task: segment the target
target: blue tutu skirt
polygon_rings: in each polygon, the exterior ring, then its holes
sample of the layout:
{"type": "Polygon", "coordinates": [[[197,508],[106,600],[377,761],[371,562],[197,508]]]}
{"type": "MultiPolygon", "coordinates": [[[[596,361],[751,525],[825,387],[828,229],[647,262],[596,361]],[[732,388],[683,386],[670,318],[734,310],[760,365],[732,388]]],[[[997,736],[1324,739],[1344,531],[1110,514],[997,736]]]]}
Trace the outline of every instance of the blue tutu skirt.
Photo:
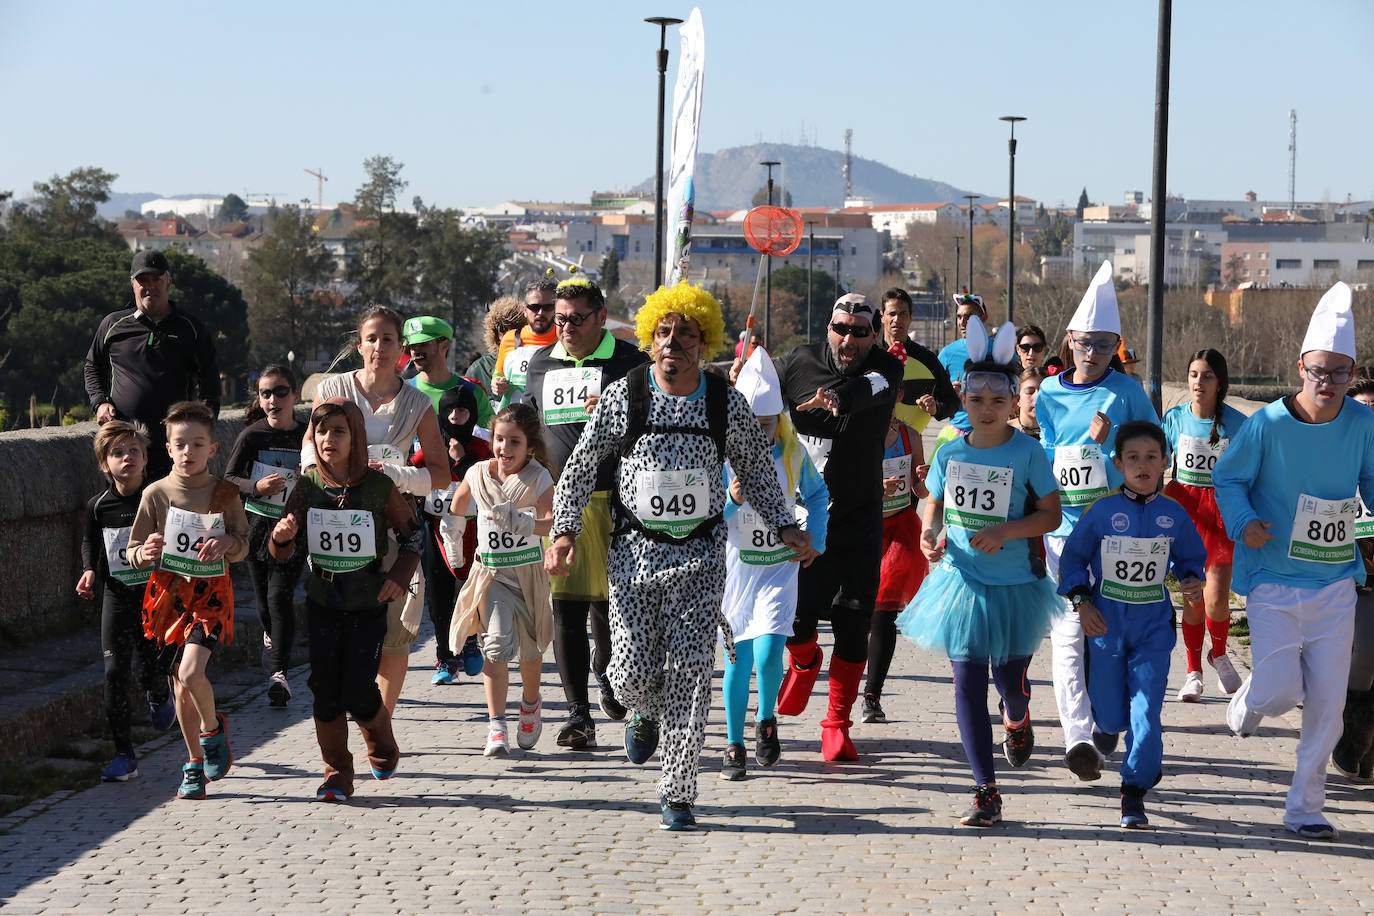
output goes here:
{"type": "Polygon", "coordinates": [[[1049,631],[1052,619],[1065,611],[1065,602],[1057,595],[1054,581],[1048,577],[1013,585],[989,585],[965,577],[947,561],[939,564],[927,577],[916,595],[897,619],[897,627],[906,638],[926,650],[943,653],[956,662],[987,658],[992,664],[1002,664],[1010,659],[1031,656],[1049,631]]]}

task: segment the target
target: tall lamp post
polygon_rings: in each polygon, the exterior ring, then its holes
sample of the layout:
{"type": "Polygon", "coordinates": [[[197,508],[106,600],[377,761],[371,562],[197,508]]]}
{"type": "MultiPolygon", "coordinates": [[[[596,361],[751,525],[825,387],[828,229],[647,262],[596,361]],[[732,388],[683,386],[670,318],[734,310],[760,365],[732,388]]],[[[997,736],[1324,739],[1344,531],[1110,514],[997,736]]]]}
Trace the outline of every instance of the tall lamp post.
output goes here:
{"type": "Polygon", "coordinates": [[[809,234],[808,247],[807,301],[806,343],[811,344],[812,326],[812,299],[814,264],[814,227],[817,220],[806,220],[809,234]]]}
{"type": "Polygon", "coordinates": [[[1016,212],[1016,201],[1014,191],[1016,140],[1014,136],[1015,124],[1027,119],[1020,116],[1002,116],[998,119],[1009,123],[1011,132],[1008,148],[1009,152],[1009,216],[1006,302],[1008,323],[1013,321],[1014,267],[1014,255],[1016,212]]]}
{"type": "Polygon", "coordinates": [[[964,237],[956,234],[954,237],[956,247],[955,270],[955,292],[959,291],[960,279],[960,255],[961,243],[964,237]]]}
{"type": "Polygon", "coordinates": [[[968,286],[970,293],[974,293],[974,264],[973,260],[974,248],[974,204],[980,195],[963,195],[967,202],[969,227],[968,276],[968,286]]]}
{"type": "Polygon", "coordinates": [[[670,17],[647,17],[644,21],[660,27],[660,47],[657,53],[658,82],[656,148],[655,191],[654,287],[659,288],[663,282],[663,266],[662,247],[663,243],[664,203],[663,175],[664,169],[665,78],[669,53],[666,47],[666,27],[679,24],[684,20],[670,17]]]}
{"type": "MultiPolygon", "coordinates": [[[[766,272],[764,334],[764,346],[771,354],[771,275],[772,257],[760,252],[760,257],[766,258],[765,268],[766,272]]],[[[770,160],[759,163],[767,168],[767,205],[771,207],[773,203],[773,187],[772,168],[781,163],[770,160]]]]}

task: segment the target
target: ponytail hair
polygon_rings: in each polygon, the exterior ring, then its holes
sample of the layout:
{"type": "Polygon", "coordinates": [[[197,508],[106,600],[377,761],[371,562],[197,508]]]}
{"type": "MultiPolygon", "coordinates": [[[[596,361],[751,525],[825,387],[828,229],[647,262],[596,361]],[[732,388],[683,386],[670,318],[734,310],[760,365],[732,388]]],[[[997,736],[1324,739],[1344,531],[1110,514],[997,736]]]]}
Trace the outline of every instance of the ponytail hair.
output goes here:
{"type": "Polygon", "coordinates": [[[1218,387],[1214,407],[1209,442],[1213,446],[1217,445],[1220,439],[1220,427],[1224,401],[1229,391],[1229,371],[1225,357],[1217,350],[1210,348],[1203,348],[1194,353],[1189,361],[1189,366],[1193,362],[1199,360],[1205,361],[1218,380],[1218,387]]]}

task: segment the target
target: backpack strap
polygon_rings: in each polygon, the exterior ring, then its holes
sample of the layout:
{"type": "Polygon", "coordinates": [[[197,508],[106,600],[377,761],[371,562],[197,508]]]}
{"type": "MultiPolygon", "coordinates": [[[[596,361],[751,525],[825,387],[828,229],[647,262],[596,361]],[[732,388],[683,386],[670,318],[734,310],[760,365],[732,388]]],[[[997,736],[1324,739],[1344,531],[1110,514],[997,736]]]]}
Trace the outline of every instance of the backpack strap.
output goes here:
{"type": "Polygon", "coordinates": [[[643,434],[647,426],[650,402],[649,380],[648,375],[652,363],[646,363],[635,367],[626,373],[628,403],[627,407],[626,430],[621,442],[620,454],[622,459],[629,456],[638,440],[643,434]]]}
{"type": "Polygon", "coordinates": [[[726,458],[726,436],[728,424],[728,382],[723,377],[711,372],[705,372],[706,388],[705,394],[709,433],[715,443],[719,461],[723,464],[726,458]]]}

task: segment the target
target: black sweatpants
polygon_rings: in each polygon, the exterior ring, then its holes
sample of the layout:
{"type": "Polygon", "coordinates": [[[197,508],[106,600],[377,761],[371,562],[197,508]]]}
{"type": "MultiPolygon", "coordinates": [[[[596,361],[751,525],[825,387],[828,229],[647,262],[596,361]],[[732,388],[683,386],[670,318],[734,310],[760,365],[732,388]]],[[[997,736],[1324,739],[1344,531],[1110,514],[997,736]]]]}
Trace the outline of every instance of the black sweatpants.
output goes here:
{"type": "Polygon", "coordinates": [[[792,636],[787,641],[788,645],[803,644],[815,639],[818,619],[830,619],[834,638],[833,655],[849,663],[865,663],[868,657],[869,627],[879,588],[882,553],[882,509],[878,503],[872,511],[831,517],[825,552],[808,567],[799,570],[797,611],[792,636]]]}
{"type": "Polygon", "coordinates": [[[571,600],[554,597],[552,601],[554,624],[554,653],[567,704],[589,705],[588,680],[592,670],[603,675],[610,660],[611,650],[610,627],[608,617],[609,603],[604,601],[571,600]],[[595,649],[594,659],[588,643],[588,620],[595,649]]]}
{"type": "MultiPolygon", "coordinates": [[[[295,588],[304,567],[305,551],[298,550],[287,562],[279,562],[266,555],[265,541],[273,525],[266,525],[261,542],[255,537],[251,539],[248,564],[257,604],[258,617],[264,631],[271,638],[271,648],[266,654],[265,663],[268,673],[284,672],[290,668],[296,625],[294,599],[295,588]]],[[[254,534],[258,534],[256,524],[254,534]]]]}
{"type": "Polygon", "coordinates": [[[319,720],[329,723],[345,712],[352,714],[355,720],[365,722],[375,718],[382,705],[382,698],[376,682],[382,645],[387,632],[386,605],[360,611],[341,611],[307,599],[311,672],[308,683],[314,695],[313,714],[319,720]]]}
{"type": "Polygon", "coordinates": [[[166,672],[175,648],[165,653],[143,635],[141,615],[142,587],[113,587],[108,585],[102,590],[101,639],[104,668],[104,700],[107,721],[117,752],[133,756],[134,748],[131,733],[130,693],[133,667],[136,661],[140,685],[158,704],[168,698],[170,689],[166,672]]]}

